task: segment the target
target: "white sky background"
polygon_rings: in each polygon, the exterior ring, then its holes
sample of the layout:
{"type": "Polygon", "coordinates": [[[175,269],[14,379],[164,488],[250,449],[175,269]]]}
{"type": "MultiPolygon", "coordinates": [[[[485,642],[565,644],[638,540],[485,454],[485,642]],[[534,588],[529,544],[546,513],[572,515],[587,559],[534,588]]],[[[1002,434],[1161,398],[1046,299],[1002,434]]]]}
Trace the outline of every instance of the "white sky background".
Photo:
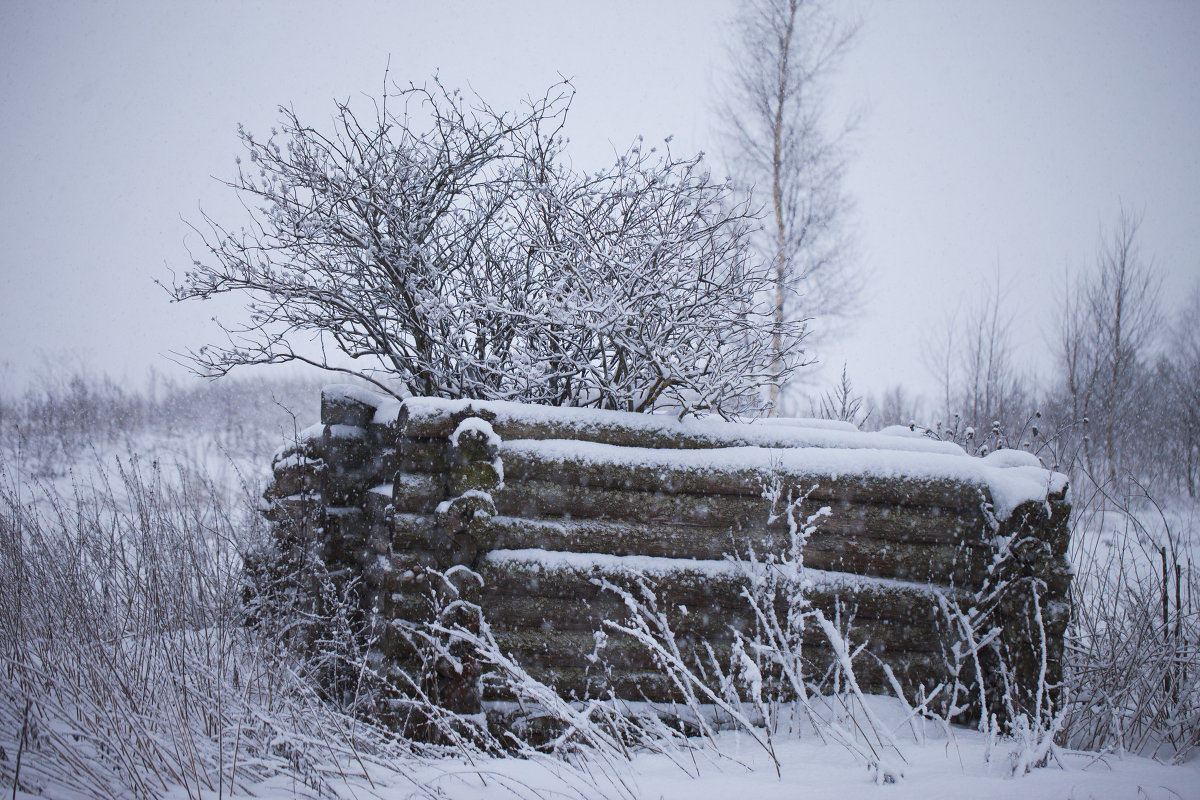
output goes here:
{"type": "MultiPolygon", "coordinates": [[[[160,354],[204,343],[216,335],[207,318],[232,306],[171,304],[153,281],[189,264],[185,243],[198,244],[185,225],[201,206],[228,224],[239,220],[235,198],[209,176],[233,176],[237,122],[265,135],[283,102],[314,123],[330,119],[333,99],[379,92],[389,55],[393,80],[422,82],[437,70],[448,85],[473,88],[497,107],[509,107],[566,75],[578,89],[567,128],[576,164],[606,161],[640,132],[651,142],[673,133],[675,152],[719,151],[712,96],[723,77],[727,21],[736,8],[729,0],[634,2],[127,3],[6,2],[0,8],[0,378],[10,389],[61,363],[142,381],[149,366],[182,374],[160,354]]],[[[1043,332],[1064,267],[1090,262],[1101,227],[1115,220],[1120,202],[1145,213],[1141,247],[1165,271],[1165,299],[1177,298],[1200,273],[1200,2],[989,2],[900,0],[846,5],[865,19],[860,39],[835,80],[837,109],[865,108],[846,189],[855,199],[859,258],[874,276],[857,322],[822,355],[830,381],[844,358],[859,389],[879,391],[893,384],[930,391],[920,352],[924,338],[954,308],[971,303],[997,271],[1019,320],[1021,352],[1033,368],[1045,364],[1043,332]]]]}

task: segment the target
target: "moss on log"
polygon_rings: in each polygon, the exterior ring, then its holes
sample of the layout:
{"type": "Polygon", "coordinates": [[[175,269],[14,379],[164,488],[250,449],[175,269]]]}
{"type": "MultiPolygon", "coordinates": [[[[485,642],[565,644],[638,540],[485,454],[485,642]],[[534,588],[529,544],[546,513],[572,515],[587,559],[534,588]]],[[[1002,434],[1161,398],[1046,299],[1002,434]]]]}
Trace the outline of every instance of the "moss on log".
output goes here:
{"type": "Polygon", "coordinates": [[[706,468],[683,465],[651,465],[623,463],[615,457],[613,461],[554,458],[523,449],[501,446],[500,453],[504,460],[506,477],[516,481],[546,481],[572,487],[584,487],[594,490],[637,490],[672,495],[729,496],[762,498],[765,481],[776,479],[784,486],[803,491],[814,487],[809,497],[813,503],[867,503],[977,511],[981,503],[989,500],[986,488],[980,485],[946,478],[925,479],[848,475],[841,476],[784,470],[706,468]]]}
{"type": "MultiPolygon", "coordinates": [[[[786,531],[786,521],[781,518],[767,525],[771,504],[759,497],[720,495],[709,497],[687,494],[670,494],[633,490],[601,489],[534,480],[514,481],[506,480],[504,488],[493,493],[498,513],[519,517],[563,517],[643,524],[677,524],[729,530],[769,528],[786,531]]],[[[893,536],[903,541],[958,543],[965,541],[983,542],[986,526],[982,518],[930,509],[919,512],[905,507],[876,504],[848,504],[835,506],[833,516],[823,523],[832,531],[868,531],[877,536],[893,536]]]]}

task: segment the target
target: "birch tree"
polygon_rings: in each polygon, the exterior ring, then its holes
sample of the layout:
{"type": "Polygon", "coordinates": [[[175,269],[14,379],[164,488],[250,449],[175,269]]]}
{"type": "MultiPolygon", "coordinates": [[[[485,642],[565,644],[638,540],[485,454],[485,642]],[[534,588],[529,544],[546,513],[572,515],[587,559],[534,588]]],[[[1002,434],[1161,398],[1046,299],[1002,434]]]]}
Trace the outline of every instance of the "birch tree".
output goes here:
{"type": "Polygon", "coordinates": [[[1160,320],[1158,301],[1160,280],[1152,262],[1142,257],[1137,244],[1141,218],[1122,208],[1117,223],[1103,235],[1095,269],[1081,276],[1064,298],[1060,327],[1059,352],[1065,391],[1069,399],[1072,421],[1086,424],[1090,432],[1098,432],[1098,443],[1090,433],[1083,439],[1084,457],[1092,470],[1098,457],[1114,482],[1121,467],[1123,437],[1122,421],[1137,415],[1139,378],[1145,376],[1160,320]]]}
{"type": "Polygon", "coordinates": [[[1169,398],[1170,417],[1168,428],[1175,440],[1177,458],[1172,460],[1179,475],[1179,480],[1189,497],[1195,499],[1200,489],[1200,280],[1195,280],[1192,285],[1184,305],[1178,313],[1168,349],[1172,365],[1169,398]]]}
{"type": "MultiPolygon", "coordinates": [[[[732,75],[721,114],[729,145],[731,167],[741,186],[748,188],[767,213],[757,246],[774,265],[770,303],[776,334],[772,342],[777,376],[783,373],[788,349],[783,334],[786,320],[822,318],[825,322],[851,313],[863,281],[849,260],[845,222],[849,204],[842,185],[846,162],[842,145],[845,129],[831,134],[824,118],[826,81],[853,41],[857,28],[839,21],[826,0],[750,0],[742,6],[731,51],[732,75]]],[[[779,388],[787,381],[776,381],[770,397],[771,406],[779,405],[779,388]]]]}

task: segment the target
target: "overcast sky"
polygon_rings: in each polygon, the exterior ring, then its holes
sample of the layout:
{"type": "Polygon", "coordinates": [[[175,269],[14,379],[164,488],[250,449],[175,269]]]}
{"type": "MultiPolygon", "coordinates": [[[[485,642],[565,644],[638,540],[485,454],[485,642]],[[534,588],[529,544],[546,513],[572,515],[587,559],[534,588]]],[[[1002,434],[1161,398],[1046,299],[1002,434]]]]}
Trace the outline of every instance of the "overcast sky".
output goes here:
{"type": "MultiPolygon", "coordinates": [[[[46,364],[81,365],[141,383],[150,365],[180,373],[161,355],[214,337],[206,319],[229,306],[172,306],[152,281],[187,265],[188,226],[200,207],[236,223],[238,206],[212,177],[233,175],[237,122],[265,133],[283,102],[314,122],[329,120],[333,99],[380,92],[387,63],[395,80],[421,82],[434,73],[505,108],[566,75],[578,90],[567,129],[577,164],[604,161],[640,132],[651,140],[674,134],[676,151],[718,150],[713,97],[725,69],[724,45],[735,3],[724,0],[661,2],[214,2],[73,3],[9,0],[0,6],[0,360],[0,380],[17,387],[46,364]]],[[[997,272],[1020,322],[1019,345],[1031,366],[1045,364],[1043,335],[1064,270],[1092,261],[1101,227],[1116,219],[1120,202],[1143,214],[1142,251],[1162,268],[1168,302],[1200,275],[1200,2],[994,2],[899,0],[845,4],[846,12],[863,17],[862,34],[835,81],[834,112],[864,109],[846,189],[854,199],[858,255],[873,277],[856,323],[820,355],[837,370],[844,359],[860,388],[878,391],[897,382],[920,391],[931,386],[919,353],[929,333],[951,310],[969,305],[997,272]]]]}

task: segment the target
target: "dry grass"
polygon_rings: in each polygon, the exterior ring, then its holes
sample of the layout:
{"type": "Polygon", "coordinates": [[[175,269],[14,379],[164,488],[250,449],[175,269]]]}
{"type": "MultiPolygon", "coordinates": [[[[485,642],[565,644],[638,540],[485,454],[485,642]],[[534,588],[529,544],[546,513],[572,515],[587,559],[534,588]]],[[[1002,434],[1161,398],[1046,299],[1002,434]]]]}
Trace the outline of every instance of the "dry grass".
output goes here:
{"type": "Polygon", "coordinates": [[[240,551],[254,531],[254,517],[222,503],[222,491],[184,469],[170,475],[132,461],[123,464],[114,480],[79,485],[68,498],[44,488],[35,495],[8,474],[0,487],[0,695],[0,746],[21,756],[0,761],[0,782],[33,793],[75,792],[86,797],[157,797],[174,787],[183,787],[190,798],[246,790],[271,775],[288,771],[315,794],[331,795],[349,774],[364,774],[367,762],[417,756],[407,744],[322,704],[287,651],[242,625],[240,551]]]}
{"type": "Polygon", "coordinates": [[[1134,753],[1181,762],[1200,744],[1200,576],[1194,575],[1181,531],[1175,530],[1148,495],[1116,494],[1107,484],[1085,477],[1075,491],[1071,558],[1076,570],[1072,591],[1072,621],[1067,640],[1066,677],[1069,701],[1066,733],[1069,744],[1080,749],[1134,753]]]}

